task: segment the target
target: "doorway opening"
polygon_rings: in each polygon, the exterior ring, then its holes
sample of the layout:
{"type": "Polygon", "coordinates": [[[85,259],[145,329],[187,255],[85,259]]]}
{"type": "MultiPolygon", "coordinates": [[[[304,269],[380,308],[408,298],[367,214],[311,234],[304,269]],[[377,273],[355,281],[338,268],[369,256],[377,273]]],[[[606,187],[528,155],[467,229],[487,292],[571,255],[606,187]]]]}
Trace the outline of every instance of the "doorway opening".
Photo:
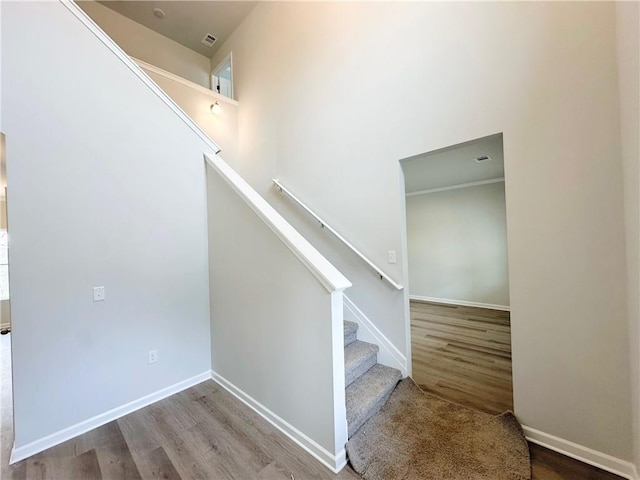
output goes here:
{"type": "Polygon", "coordinates": [[[233,99],[233,70],[232,53],[230,52],[212,71],[211,76],[212,90],[226,97],[233,99]]]}
{"type": "Polygon", "coordinates": [[[409,303],[413,379],[424,389],[447,399],[490,413],[498,413],[513,409],[509,287],[504,166],[502,133],[455,145],[402,160],[401,165],[404,177],[409,303]]]}

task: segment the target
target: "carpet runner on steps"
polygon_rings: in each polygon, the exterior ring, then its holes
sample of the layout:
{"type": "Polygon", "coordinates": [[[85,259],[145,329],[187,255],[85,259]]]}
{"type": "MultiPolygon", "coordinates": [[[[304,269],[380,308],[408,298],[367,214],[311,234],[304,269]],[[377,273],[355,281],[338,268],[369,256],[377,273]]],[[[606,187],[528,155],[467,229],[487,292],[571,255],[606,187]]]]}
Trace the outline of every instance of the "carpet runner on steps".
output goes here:
{"type": "Polygon", "coordinates": [[[355,322],[344,321],[346,403],[348,430],[348,435],[350,439],[370,417],[380,410],[387,400],[402,377],[401,372],[397,370],[377,363],[377,353],[379,349],[377,345],[357,340],[357,332],[358,326],[355,322]]]}
{"type": "Polygon", "coordinates": [[[498,416],[485,414],[447,401],[422,391],[411,379],[401,380],[401,372],[377,363],[378,346],[357,340],[358,324],[344,321],[346,403],[348,434],[347,455],[354,470],[367,480],[529,480],[531,476],[528,446],[523,431],[514,415],[510,411],[498,416]]]}

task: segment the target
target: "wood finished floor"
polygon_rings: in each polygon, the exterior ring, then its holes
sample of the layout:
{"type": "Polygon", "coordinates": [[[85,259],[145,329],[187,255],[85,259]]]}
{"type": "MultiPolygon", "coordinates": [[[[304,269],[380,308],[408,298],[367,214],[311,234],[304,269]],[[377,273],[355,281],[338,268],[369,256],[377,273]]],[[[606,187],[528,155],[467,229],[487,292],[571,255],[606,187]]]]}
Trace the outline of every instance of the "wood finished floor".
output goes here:
{"type": "MultiPolygon", "coordinates": [[[[510,316],[509,312],[470,307],[442,305],[411,300],[410,306],[412,341],[412,356],[413,378],[422,388],[446,399],[492,414],[497,414],[507,410],[513,410],[510,329],[510,316]]],[[[614,475],[547,449],[530,443],[533,480],[621,480],[620,476],[614,475]]]]}
{"type": "Polygon", "coordinates": [[[414,379],[423,389],[464,405],[493,414],[498,414],[513,409],[511,361],[510,323],[509,312],[477,308],[441,305],[415,301],[411,301],[412,362],[414,379]]]}
{"type": "MultiPolygon", "coordinates": [[[[115,480],[158,479],[177,480],[198,479],[221,480],[356,480],[360,478],[348,465],[337,477],[267,422],[212,381],[205,382],[11,466],[7,465],[13,438],[12,419],[10,361],[8,335],[0,339],[0,378],[2,388],[0,402],[0,477],[4,480],[115,480]]],[[[531,445],[533,480],[612,480],[620,478],[537,446],[531,445]]]]}
{"type": "Polygon", "coordinates": [[[2,394],[1,414],[2,442],[0,456],[2,480],[116,480],[156,479],[179,480],[196,479],[219,480],[359,480],[359,476],[348,466],[336,476],[265,420],[210,380],[105,425],[11,466],[8,463],[12,441],[12,418],[9,357],[7,348],[1,354],[2,394]]]}

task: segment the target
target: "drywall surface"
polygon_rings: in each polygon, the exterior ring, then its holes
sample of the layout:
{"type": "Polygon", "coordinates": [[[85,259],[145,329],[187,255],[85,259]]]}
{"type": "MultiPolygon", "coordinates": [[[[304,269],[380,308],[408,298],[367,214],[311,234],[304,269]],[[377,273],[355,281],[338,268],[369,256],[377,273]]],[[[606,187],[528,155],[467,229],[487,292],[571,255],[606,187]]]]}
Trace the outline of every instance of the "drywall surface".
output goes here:
{"type": "Polygon", "coordinates": [[[636,468],[640,469],[640,305],[640,188],[640,121],[639,117],[640,101],[639,95],[640,75],[640,23],[639,4],[635,2],[616,2],[618,76],[620,95],[620,117],[624,179],[624,190],[627,264],[629,332],[631,359],[631,382],[634,413],[633,422],[635,447],[634,451],[636,468]]]}
{"type": "Polygon", "coordinates": [[[10,264],[13,330],[12,334],[15,440],[16,448],[210,370],[210,353],[205,172],[203,162],[204,143],[60,2],[4,2],[2,23],[3,59],[2,112],[7,142],[9,217],[11,232],[10,264]],[[94,286],[105,286],[107,300],[93,303],[94,286]],[[147,355],[150,349],[158,349],[158,362],[148,366],[147,355]],[[39,62],[24,62],[37,56],[39,62]]]}
{"type": "Polygon", "coordinates": [[[192,119],[213,139],[220,148],[226,162],[233,166],[237,161],[238,138],[237,119],[237,106],[230,103],[221,102],[221,113],[217,115],[212,114],[210,108],[216,100],[213,94],[203,92],[149,70],[142,68],[184,111],[192,119]]]}
{"type": "Polygon", "coordinates": [[[455,189],[427,194],[407,196],[406,201],[409,281],[410,295],[417,296],[504,306],[509,306],[506,217],[504,183],[455,189]]]}
{"type": "Polygon", "coordinates": [[[83,0],[76,2],[127,54],[192,81],[205,87],[210,87],[210,62],[208,58],[134,21],[107,7],[92,0],[83,0]]]}
{"type": "Polygon", "coordinates": [[[616,54],[615,5],[610,3],[548,2],[455,3],[443,2],[261,2],[216,54],[213,64],[233,49],[235,89],[238,101],[239,149],[238,171],[355,283],[348,295],[399,349],[406,353],[403,294],[391,290],[271,187],[269,178],[276,176],[397,281],[405,277],[402,238],[404,193],[401,189],[399,160],[502,131],[504,141],[515,408],[521,422],[538,430],[626,460],[632,459],[625,251],[616,54]],[[397,265],[386,264],[387,250],[399,252],[397,265]]]}
{"type": "MultiPolygon", "coordinates": [[[[335,453],[334,428],[332,328],[342,329],[341,318],[332,326],[331,295],[326,289],[226,183],[211,169],[207,167],[211,320],[212,370],[329,451],[335,453]],[[237,271],[245,272],[239,278],[237,271]]],[[[340,387],[344,390],[344,373],[340,387]]]]}

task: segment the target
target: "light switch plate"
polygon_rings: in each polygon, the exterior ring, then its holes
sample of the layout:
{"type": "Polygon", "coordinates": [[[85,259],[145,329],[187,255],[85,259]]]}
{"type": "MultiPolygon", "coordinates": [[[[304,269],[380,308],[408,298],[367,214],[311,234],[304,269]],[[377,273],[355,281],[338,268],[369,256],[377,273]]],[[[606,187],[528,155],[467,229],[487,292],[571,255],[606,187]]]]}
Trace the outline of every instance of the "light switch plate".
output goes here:
{"type": "Polygon", "coordinates": [[[388,263],[391,264],[395,264],[396,262],[396,251],[391,250],[389,251],[388,252],[388,263]]]}
{"type": "Polygon", "coordinates": [[[103,301],[105,300],[105,287],[103,286],[93,287],[93,300],[94,302],[103,301]]]}

